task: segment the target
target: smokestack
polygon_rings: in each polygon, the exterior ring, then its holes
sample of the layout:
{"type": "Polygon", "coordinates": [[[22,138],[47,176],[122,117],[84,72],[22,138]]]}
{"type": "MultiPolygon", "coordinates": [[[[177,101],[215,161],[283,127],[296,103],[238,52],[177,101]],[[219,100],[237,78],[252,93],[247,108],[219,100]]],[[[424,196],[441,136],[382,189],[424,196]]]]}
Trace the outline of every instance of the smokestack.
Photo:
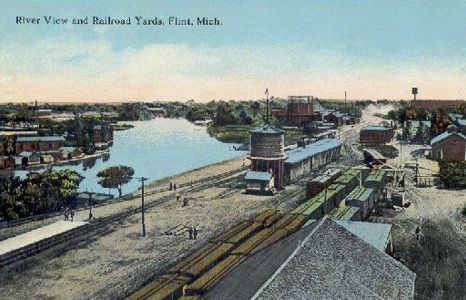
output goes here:
{"type": "Polygon", "coordinates": [[[269,94],[268,89],[267,87],[265,91],[266,97],[266,124],[269,125],[269,94]]]}
{"type": "Polygon", "coordinates": [[[346,105],[347,101],[347,93],[345,90],[345,111],[347,107],[347,103],[346,105]]]}

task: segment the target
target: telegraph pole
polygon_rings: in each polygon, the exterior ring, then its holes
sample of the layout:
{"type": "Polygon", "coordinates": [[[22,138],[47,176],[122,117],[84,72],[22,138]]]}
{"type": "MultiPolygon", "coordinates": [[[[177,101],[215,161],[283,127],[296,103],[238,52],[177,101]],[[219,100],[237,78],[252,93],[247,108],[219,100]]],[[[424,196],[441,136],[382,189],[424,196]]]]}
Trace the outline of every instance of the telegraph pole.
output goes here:
{"type": "Polygon", "coordinates": [[[143,177],[139,177],[141,178],[138,178],[141,183],[141,205],[142,221],[142,235],[144,238],[146,234],[145,223],[145,216],[144,191],[144,181],[148,179],[149,178],[143,177]]]}
{"type": "Polygon", "coordinates": [[[267,87],[265,91],[266,99],[266,123],[268,126],[269,122],[269,92],[267,87]]]}

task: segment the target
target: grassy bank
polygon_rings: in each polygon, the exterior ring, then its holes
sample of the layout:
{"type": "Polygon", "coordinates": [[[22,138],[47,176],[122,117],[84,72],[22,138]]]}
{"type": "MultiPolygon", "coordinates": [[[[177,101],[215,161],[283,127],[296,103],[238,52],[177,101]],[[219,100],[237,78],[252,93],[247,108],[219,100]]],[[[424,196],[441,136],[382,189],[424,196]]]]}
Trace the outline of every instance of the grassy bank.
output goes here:
{"type": "MultiPolygon", "coordinates": [[[[250,130],[256,126],[250,125],[233,125],[217,126],[212,124],[208,126],[208,133],[218,140],[223,142],[234,143],[249,143],[250,134],[250,130]]],[[[293,127],[284,128],[285,134],[285,144],[289,144],[297,140],[304,135],[301,129],[293,127]]]]}

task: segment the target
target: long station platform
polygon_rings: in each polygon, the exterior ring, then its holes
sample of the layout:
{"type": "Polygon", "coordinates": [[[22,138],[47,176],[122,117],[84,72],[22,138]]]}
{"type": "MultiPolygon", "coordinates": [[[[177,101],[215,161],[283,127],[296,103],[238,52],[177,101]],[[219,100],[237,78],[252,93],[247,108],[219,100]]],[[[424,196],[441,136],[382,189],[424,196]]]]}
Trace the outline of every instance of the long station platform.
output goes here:
{"type": "Polygon", "coordinates": [[[17,250],[26,248],[33,245],[45,240],[52,238],[55,236],[59,235],[88,224],[87,222],[77,221],[58,221],[53,223],[28,232],[9,238],[0,242],[0,257],[8,253],[13,252],[17,250]]]}

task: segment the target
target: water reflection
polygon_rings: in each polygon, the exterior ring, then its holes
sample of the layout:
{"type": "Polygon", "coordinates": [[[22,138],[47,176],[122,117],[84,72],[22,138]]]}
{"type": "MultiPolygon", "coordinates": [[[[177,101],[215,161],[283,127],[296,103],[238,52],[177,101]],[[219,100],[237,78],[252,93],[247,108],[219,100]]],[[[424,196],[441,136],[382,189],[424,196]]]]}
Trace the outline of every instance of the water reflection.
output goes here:
{"type": "MultiPolygon", "coordinates": [[[[135,177],[146,176],[151,181],[204,166],[213,163],[244,154],[244,151],[234,151],[232,147],[237,145],[220,142],[207,134],[205,127],[196,126],[183,119],[163,119],[159,118],[151,121],[129,122],[134,128],[124,131],[116,131],[114,135],[114,143],[109,154],[80,161],[72,165],[55,166],[54,169],[58,170],[67,168],[75,170],[85,177],[80,186],[80,191],[92,190],[96,192],[108,193],[108,189],[102,188],[98,183],[97,173],[105,168],[116,165],[126,165],[135,168],[135,177]]],[[[123,186],[123,194],[128,193],[136,190],[139,186],[139,182],[135,179],[123,186]]],[[[116,190],[111,190],[112,194],[117,194],[116,190]]],[[[16,175],[21,175],[19,170],[16,175]]]]}

